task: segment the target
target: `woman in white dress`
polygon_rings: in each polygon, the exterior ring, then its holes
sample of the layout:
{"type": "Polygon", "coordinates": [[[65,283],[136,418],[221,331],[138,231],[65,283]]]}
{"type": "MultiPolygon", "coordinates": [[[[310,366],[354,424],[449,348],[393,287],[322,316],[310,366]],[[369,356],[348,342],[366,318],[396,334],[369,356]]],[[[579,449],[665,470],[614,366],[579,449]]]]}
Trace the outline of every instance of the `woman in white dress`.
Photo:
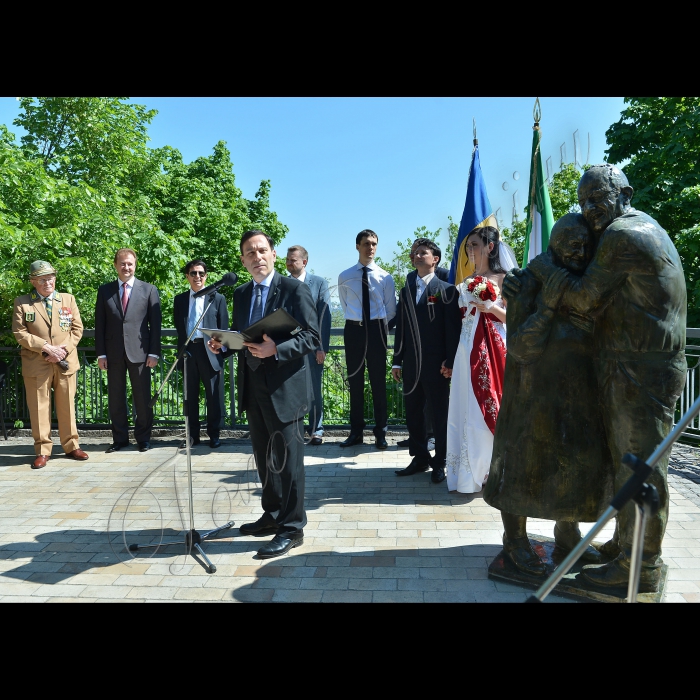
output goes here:
{"type": "Polygon", "coordinates": [[[458,285],[459,303],[463,316],[460,340],[452,371],[444,369],[443,374],[452,377],[448,418],[446,473],[448,490],[469,493],[480,492],[488,476],[493,447],[493,435],[501,401],[503,375],[506,355],[505,302],[501,299],[500,290],[506,272],[517,265],[511,249],[501,242],[498,229],[487,226],[474,229],[467,237],[464,244],[468,255],[475,267],[474,275],[458,285]],[[495,300],[480,301],[468,289],[469,284],[477,275],[489,281],[495,288],[495,300]]]}

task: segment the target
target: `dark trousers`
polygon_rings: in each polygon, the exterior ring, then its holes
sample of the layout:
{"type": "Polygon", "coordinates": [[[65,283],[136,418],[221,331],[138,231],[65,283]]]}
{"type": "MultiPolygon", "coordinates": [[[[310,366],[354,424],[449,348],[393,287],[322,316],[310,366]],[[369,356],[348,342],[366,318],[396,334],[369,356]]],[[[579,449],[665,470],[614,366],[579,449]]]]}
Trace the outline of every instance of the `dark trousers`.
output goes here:
{"type": "Polygon", "coordinates": [[[199,400],[200,382],[204,384],[206,401],[207,433],[210,439],[218,439],[220,431],[221,414],[220,391],[222,372],[214,370],[209,359],[204,343],[191,341],[188,347],[191,356],[187,359],[186,379],[187,383],[186,392],[187,417],[190,435],[196,440],[200,438],[199,400]]]}
{"type": "Polygon", "coordinates": [[[278,525],[278,534],[288,533],[295,534],[301,533],[307,521],[304,506],[305,483],[303,418],[285,424],[278,419],[269,393],[262,366],[255,372],[246,366],[246,410],[255,460],[262,487],[262,507],[266,517],[273,519],[278,525]]]}
{"type": "Polygon", "coordinates": [[[317,362],[315,350],[305,356],[308,366],[312,387],[312,398],[308,415],[309,420],[305,430],[311,435],[323,436],[323,409],[322,380],[324,365],[317,362]]]}
{"type": "Polygon", "coordinates": [[[361,434],[365,426],[364,411],[365,366],[367,367],[372,394],[375,422],[374,432],[376,437],[383,437],[387,429],[386,373],[387,343],[386,325],[384,320],[374,320],[361,326],[347,321],[344,330],[344,339],[350,398],[350,414],[351,432],[361,434]]]}
{"type": "MultiPolygon", "coordinates": [[[[599,382],[604,400],[602,404],[604,421],[615,472],[615,491],[619,490],[633,472],[621,462],[622,456],[628,452],[642,459],[648,458],[671,430],[676,402],[685,384],[687,367],[684,353],[680,351],[672,361],[622,361],[618,359],[606,359],[601,362],[599,382]]],[[[668,495],[667,474],[669,452],[656,465],[647,482],[655,486],[659,494],[660,506],[658,513],[647,520],[643,550],[643,565],[659,567],[662,541],[668,517],[668,495]]],[[[634,503],[628,503],[618,515],[616,533],[621,549],[630,557],[635,523],[634,503]]]]}
{"type": "Polygon", "coordinates": [[[439,367],[435,367],[434,376],[428,380],[424,379],[416,381],[414,372],[404,370],[403,383],[407,427],[409,434],[409,454],[422,460],[436,468],[445,467],[447,446],[446,442],[447,432],[450,381],[439,373],[439,367]],[[435,455],[431,458],[427,445],[429,421],[431,423],[435,441],[435,455]]]}
{"type": "Polygon", "coordinates": [[[128,371],[131,384],[134,413],[134,437],[137,442],[145,442],[150,440],[153,421],[153,410],[149,405],[151,397],[151,370],[144,363],[131,363],[125,354],[118,358],[110,357],[108,361],[107,371],[108,381],[108,406],[114,442],[128,442],[128,429],[129,425],[127,407],[126,375],[128,371]]]}

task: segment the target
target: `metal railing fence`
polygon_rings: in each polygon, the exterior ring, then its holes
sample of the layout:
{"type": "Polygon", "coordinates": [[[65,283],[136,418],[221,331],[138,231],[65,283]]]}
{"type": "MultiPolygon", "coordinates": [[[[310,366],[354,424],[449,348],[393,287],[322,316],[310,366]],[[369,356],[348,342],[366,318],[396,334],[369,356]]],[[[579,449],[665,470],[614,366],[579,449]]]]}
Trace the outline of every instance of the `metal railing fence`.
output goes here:
{"type": "MultiPolygon", "coordinates": [[[[109,427],[107,384],[107,373],[98,368],[95,347],[79,346],[77,350],[81,367],[77,374],[76,409],[76,420],[80,428],[109,427]]],[[[342,342],[343,329],[332,329],[332,347],[326,358],[322,386],[324,401],[324,427],[349,427],[349,394],[344,345],[335,343],[342,342]]],[[[22,422],[23,427],[29,427],[29,416],[21,370],[20,347],[0,347],[0,358],[8,364],[8,370],[4,387],[0,395],[6,425],[22,422]]],[[[180,425],[184,422],[183,403],[183,374],[177,367],[171,375],[166,386],[154,408],[154,426],[161,427],[180,425]]],[[[245,414],[237,420],[235,399],[235,380],[238,358],[233,354],[224,364],[222,403],[222,428],[234,429],[246,427],[245,414]]],[[[387,352],[387,400],[390,425],[405,425],[405,412],[401,386],[391,379],[391,353],[387,352]]],[[[176,345],[163,344],[161,361],[152,372],[152,394],[160,386],[176,354],[176,345]]],[[[368,426],[374,424],[373,405],[371,391],[366,381],[365,400],[365,420],[368,426]]],[[[206,414],[204,392],[200,391],[200,419],[204,422],[206,414]]],[[[131,412],[131,386],[127,381],[127,407],[131,412]]],[[[163,329],[162,337],[172,337],[174,333],[172,329],[163,329]]],[[[393,348],[393,331],[390,331],[388,347],[393,348]]],[[[94,331],[87,329],[83,337],[94,337],[94,331]]]]}
{"type": "MultiPolygon", "coordinates": [[[[94,347],[78,347],[81,368],[77,374],[76,417],[79,427],[86,428],[108,427],[109,423],[107,400],[107,374],[98,369],[94,347]]],[[[333,329],[331,343],[323,376],[324,427],[349,427],[349,392],[342,329],[333,329]]],[[[7,427],[19,422],[29,428],[29,413],[27,408],[18,347],[0,347],[0,358],[7,363],[8,369],[4,387],[0,393],[0,402],[7,427]]],[[[172,374],[164,391],[154,409],[154,426],[182,425],[184,419],[182,399],[183,388],[181,371],[176,369],[172,374]]],[[[688,410],[700,393],[700,344],[688,344],[686,348],[688,367],[686,385],[676,407],[676,421],[688,410]]],[[[223,405],[223,428],[246,428],[245,413],[238,422],[235,410],[235,377],[237,357],[232,355],[224,364],[224,380],[221,400],[223,405]]],[[[393,381],[390,374],[391,353],[387,351],[387,400],[390,425],[405,425],[405,408],[401,385],[393,381]]],[[[152,372],[152,392],[159,387],[176,354],[176,345],[163,345],[163,359],[152,372]]],[[[371,390],[365,381],[365,420],[368,426],[374,424],[371,390]]],[[[700,415],[691,422],[683,436],[700,441],[700,415]]],[[[200,394],[200,419],[204,421],[206,414],[203,390],[200,394]]],[[[700,329],[688,329],[688,341],[700,337],[700,329]]],[[[174,333],[172,329],[162,329],[163,337],[172,337],[174,333]]],[[[388,348],[393,349],[393,331],[390,331],[388,348]]],[[[131,410],[130,386],[127,382],[128,405],[131,410]]],[[[95,331],[86,330],[85,337],[91,337],[95,331]]]]}

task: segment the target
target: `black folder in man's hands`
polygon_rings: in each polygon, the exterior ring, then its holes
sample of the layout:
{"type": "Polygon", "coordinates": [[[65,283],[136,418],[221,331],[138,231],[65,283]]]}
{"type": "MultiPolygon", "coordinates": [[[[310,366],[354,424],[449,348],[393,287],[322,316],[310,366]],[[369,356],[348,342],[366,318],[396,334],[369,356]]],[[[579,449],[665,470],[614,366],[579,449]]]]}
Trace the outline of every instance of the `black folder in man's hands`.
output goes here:
{"type": "Polygon", "coordinates": [[[280,308],[251,325],[241,332],[216,329],[199,328],[202,333],[220,342],[231,350],[240,350],[244,347],[243,342],[259,343],[263,342],[263,335],[266,334],[274,340],[298,333],[302,329],[298,322],[284,309],[280,308]]]}

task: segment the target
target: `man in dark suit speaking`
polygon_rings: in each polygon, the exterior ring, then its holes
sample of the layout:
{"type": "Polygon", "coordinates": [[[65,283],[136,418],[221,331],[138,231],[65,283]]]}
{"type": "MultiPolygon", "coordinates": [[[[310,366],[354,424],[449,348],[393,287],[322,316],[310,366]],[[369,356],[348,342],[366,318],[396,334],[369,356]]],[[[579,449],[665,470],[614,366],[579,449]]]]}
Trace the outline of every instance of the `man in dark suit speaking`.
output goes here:
{"type": "MultiPolygon", "coordinates": [[[[245,343],[245,349],[239,353],[238,372],[238,412],[246,411],[255,460],[262,486],[262,515],[256,522],[242,525],[239,530],[242,534],[260,536],[275,533],[274,538],[257,552],[261,559],[280,556],[303,543],[303,528],[307,521],[304,506],[304,417],[308,410],[311,387],[304,356],[319,347],[320,339],[316,309],[308,286],[293,278],[283,276],[274,270],[276,255],[273,239],[259,229],[244,233],[240,245],[242,262],[254,279],[235,290],[232,330],[242,330],[281,307],[299,322],[300,330],[273,338],[265,334],[261,343],[245,343]]],[[[221,344],[212,339],[208,343],[214,352],[220,351],[221,344]]]]}
{"type": "Polygon", "coordinates": [[[149,406],[151,394],[151,368],[157,366],[161,352],[161,328],[162,318],[159,294],[155,286],[135,278],[137,259],[135,251],[125,248],[116,251],[114,264],[119,280],[98,287],[95,315],[95,342],[99,368],[108,372],[108,404],[114,443],[107,449],[107,453],[117,451],[129,445],[126,387],[126,374],[128,370],[132,388],[133,403],[135,411],[134,434],[140,451],[150,450],[150,439],[153,421],[153,409],[149,406]]]}
{"type": "MultiPolygon", "coordinates": [[[[207,431],[210,448],[218,448],[221,444],[219,437],[222,414],[221,407],[221,388],[223,363],[226,356],[222,353],[215,354],[209,348],[201,331],[197,330],[189,344],[190,357],[187,361],[187,396],[189,433],[194,447],[200,443],[199,401],[199,392],[200,382],[204,384],[206,400],[207,420],[207,431]]],[[[209,306],[209,294],[194,299],[194,295],[206,287],[207,267],[203,260],[191,260],[184,268],[191,289],[174,297],[174,321],[178,336],[178,352],[182,348],[204,310],[208,309],[199,327],[210,328],[228,329],[229,318],[225,296],[216,292],[213,302],[209,306]]]]}

